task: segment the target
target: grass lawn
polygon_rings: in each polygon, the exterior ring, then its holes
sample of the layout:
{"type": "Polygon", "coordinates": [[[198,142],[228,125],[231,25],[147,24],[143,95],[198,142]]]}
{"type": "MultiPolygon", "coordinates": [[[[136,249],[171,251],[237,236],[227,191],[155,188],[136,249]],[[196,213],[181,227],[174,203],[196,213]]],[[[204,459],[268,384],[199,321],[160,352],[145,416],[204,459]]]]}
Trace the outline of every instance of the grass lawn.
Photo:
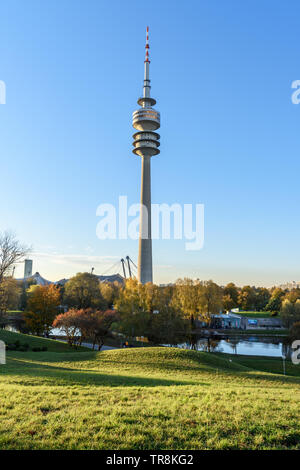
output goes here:
{"type": "MultiPolygon", "coordinates": [[[[257,356],[248,356],[227,354],[215,353],[224,358],[224,356],[238,364],[246,366],[246,367],[254,370],[274,373],[283,375],[283,362],[282,358],[277,357],[257,356]]],[[[293,365],[291,361],[285,361],[286,376],[300,377],[300,366],[293,365]]]]}
{"type": "MultiPolygon", "coordinates": [[[[280,363],[275,359],[224,355],[169,348],[135,348],[98,352],[70,351],[64,343],[32,337],[31,341],[46,342],[49,350],[45,352],[7,352],[7,365],[0,365],[0,449],[246,449],[300,449],[300,413],[299,409],[300,389],[300,366],[288,365],[287,376],[280,375],[280,363]]],[[[8,332],[0,331],[0,339],[4,339],[8,332]]]]}
{"type": "MultiPolygon", "coordinates": [[[[0,329],[0,340],[4,341],[6,344],[13,343],[18,340],[22,344],[28,344],[31,350],[34,347],[40,348],[47,347],[47,352],[69,352],[74,353],[74,348],[72,348],[65,342],[53,340],[48,339],[20,333],[16,333],[6,330],[0,329]]],[[[91,349],[85,348],[79,348],[83,351],[88,351],[91,349]]]]}

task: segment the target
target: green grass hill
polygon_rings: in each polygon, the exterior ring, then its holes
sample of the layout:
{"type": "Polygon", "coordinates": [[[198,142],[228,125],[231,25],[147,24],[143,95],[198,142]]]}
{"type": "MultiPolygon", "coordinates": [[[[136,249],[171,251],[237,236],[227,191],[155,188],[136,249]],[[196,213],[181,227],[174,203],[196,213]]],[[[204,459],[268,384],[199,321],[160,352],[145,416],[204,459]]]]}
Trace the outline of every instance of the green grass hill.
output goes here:
{"type": "Polygon", "coordinates": [[[228,449],[300,449],[299,405],[300,393],[300,367],[288,364],[286,377],[282,375],[280,360],[267,358],[251,358],[168,348],[133,348],[98,352],[81,350],[75,351],[60,342],[0,331],[0,340],[11,341],[16,337],[48,348],[47,352],[32,352],[8,351],[6,364],[0,366],[0,449],[228,449]]]}

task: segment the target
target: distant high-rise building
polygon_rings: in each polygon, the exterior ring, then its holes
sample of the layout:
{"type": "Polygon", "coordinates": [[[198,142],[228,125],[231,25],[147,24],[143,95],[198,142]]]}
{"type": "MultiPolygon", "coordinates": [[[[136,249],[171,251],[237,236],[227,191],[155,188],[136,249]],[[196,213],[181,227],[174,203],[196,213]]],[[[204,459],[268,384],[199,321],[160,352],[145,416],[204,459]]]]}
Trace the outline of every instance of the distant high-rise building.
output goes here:
{"type": "Polygon", "coordinates": [[[159,144],[160,135],[154,131],[160,127],[160,113],[152,107],[156,104],[156,100],[150,97],[149,58],[149,40],[148,35],[149,29],[147,26],[146,39],[146,51],[144,65],[144,77],[143,96],[136,101],[141,107],[133,113],[133,127],[138,131],[133,136],[134,140],[133,145],[134,146],[133,153],[140,156],[142,160],[141,189],[141,203],[140,222],[138,268],[138,281],[144,284],[153,281],[152,262],[151,214],[151,157],[160,153],[159,148],[159,144]]]}
{"type": "Polygon", "coordinates": [[[25,260],[24,269],[24,278],[27,278],[32,276],[32,271],[33,261],[29,259],[27,259],[25,260]]]}
{"type": "Polygon", "coordinates": [[[279,287],[282,289],[286,289],[290,290],[298,288],[300,288],[300,281],[291,281],[289,282],[288,282],[284,284],[280,284],[279,287]]]}

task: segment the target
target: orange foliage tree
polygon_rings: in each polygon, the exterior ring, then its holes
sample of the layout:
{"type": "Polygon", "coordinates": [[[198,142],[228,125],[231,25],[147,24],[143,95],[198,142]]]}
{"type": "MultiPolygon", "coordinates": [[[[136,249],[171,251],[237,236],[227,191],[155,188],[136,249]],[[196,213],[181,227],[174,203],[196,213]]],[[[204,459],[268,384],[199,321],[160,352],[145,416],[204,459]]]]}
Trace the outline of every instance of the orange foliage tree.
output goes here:
{"type": "Polygon", "coordinates": [[[31,332],[37,334],[45,333],[49,334],[54,319],[57,314],[58,307],[60,304],[60,293],[59,288],[52,284],[44,286],[38,286],[29,296],[27,304],[27,309],[24,315],[26,324],[31,332]]]}
{"type": "Polygon", "coordinates": [[[66,335],[68,343],[72,346],[77,344],[81,344],[83,340],[91,341],[93,344],[93,350],[96,344],[100,350],[104,343],[105,337],[109,335],[112,324],[120,319],[117,311],[113,310],[105,310],[105,311],[89,309],[70,309],[69,311],[63,314],[57,315],[53,323],[53,327],[61,329],[66,335]]]}

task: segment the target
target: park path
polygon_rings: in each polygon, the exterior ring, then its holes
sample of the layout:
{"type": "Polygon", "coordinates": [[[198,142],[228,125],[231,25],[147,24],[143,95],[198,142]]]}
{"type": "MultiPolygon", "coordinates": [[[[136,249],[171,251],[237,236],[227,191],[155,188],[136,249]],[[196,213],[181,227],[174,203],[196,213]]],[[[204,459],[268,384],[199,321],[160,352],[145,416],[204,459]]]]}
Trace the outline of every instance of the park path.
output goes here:
{"type": "MultiPolygon", "coordinates": [[[[109,350],[120,349],[120,348],[108,346],[103,345],[100,351],[109,350]]],[[[81,346],[87,347],[88,348],[93,349],[93,344],[91,343],[82,342],[81,346]]],[[[59,338],[59,341],[67,342],[68,341],[64,338],[59,338]]],[[[98,348],[95,344],[95,351],[98,351],[98,348]]]]}
{"type": "MultiPolygon", "coordinates": [[[[110,350],[119,349],[119,348],[108,346],[104,346],[106,345],[102,346],[101,351],[108,350],[110,350]]],[[[87,343],[83,342],[81,345],[88,348],[93,349],[93,347],[92,343],[87,343]]],[[[95,351],[98,351],[98,347],[96,345],[95,347],[95,351]]]]}

